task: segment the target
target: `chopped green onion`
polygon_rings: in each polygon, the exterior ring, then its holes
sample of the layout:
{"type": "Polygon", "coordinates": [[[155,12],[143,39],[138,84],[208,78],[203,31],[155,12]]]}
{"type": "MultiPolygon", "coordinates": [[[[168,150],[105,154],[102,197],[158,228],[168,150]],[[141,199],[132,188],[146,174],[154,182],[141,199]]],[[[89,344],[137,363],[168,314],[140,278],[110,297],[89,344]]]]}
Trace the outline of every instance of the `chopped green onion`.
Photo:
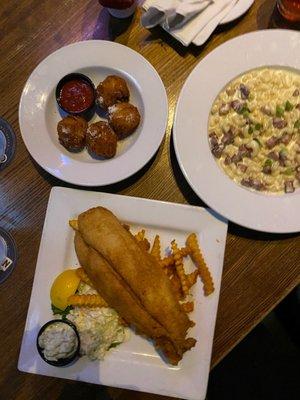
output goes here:
{"type": "Polygon", "coordinates": [[[242,108],[238,111],[238,114],[242,114],[244,117],[248,117],[250,112],[250,109],[247,107],[248,106],[244,104],[242,108]]]}
{"type": "Polygon", "coordinates": [[[254,131],[252,126],[249,126],[248,131],[249,134],[252,134],[253,132],[254,131]]]}
{"type": "Polygon", "coordinates": [[[255,126],[255,130],[261,130],[263,126],[262,124],[258,123],[256,123],[255,126]]]}
{"type": "Polygon", "coordinates": [[[299,119],[295,122],[294,127],[294,128],[299,129],[300,129],[300,119],[299,119]]]}
{"type": "Polygon", "coordinates": [[[265,164],[264,162],[264,166],[270,166],[271,167],[273,163],[271,159],[266,159],[265,164]]]}
{"type": "Polygon", "coordinates": [[[285,171],[281,172],[285,175],[291,175],[293,172],[293,168],[289,167],[291,168],[287,168],[285,171]]]}
{"type": "Polygon", "coordinates": [[[287,156],[287,150],[284,146],[279,152],[280,155],[284,157],[287,156]]]}
{"type": "Polygon", "coordinates": [[[284,109],[282,107],[278,106],[276,106],[276,116],[279,118],[283,116],[284,114],[284,109]]]}
{"type": "Polygon", "coordinates": [[[285,111],[290,111],[294,108],[293,104],[292,104],[287,100],[285,104],[285,111]]]}
{"type": "Polygon", "coordinates": [[[259,139],[255,138],[252,140],[256,141],[259,145],[260,147],[261,145],[261,141],[260,143],[259,139]]]}

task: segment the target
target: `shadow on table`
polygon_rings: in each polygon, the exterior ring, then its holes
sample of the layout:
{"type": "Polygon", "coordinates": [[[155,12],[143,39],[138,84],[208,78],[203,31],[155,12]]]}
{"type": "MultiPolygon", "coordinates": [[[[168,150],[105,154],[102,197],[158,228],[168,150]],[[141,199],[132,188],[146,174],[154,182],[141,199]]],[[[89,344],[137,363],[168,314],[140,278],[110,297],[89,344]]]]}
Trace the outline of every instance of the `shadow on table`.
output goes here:
{"type": "Polygon", "coordinates": [[[159,158],[158,155],[162,150],[164,141],[163,141],[160,147],[156,152],[152,158],[148,161],[144,167],[128,178],[116,183],[110,185],[98,186],[82,186],[69,183],[62,180],[51,175],[38,165],[32,157],[30,157],[34,166],[42,177],[52,186],[62,186],[68,188],[91,191],[99,191],[103,192],[116,193],[120,192],[136,183],[140,179],[147,173],[149,169],[157,163],[159,158]]]}
{"type": "Polygon", "coordinates": [[[134,19],[134,15],[127,18],[121,19],[116,18],[110,15],[106,8],[102,8],[99,13],[93,30],[90,29],[89,4],[85,14],[87,18],[83,18],[82,29],[82,35],[90,39],[104,40],[108,40],[113,41],[119,36],[125,32],[128,31],[134,19]]]}
{"type": "MultiPolygon", "coordinates": [[[[173,132],[172,134],[170,144],[170,157],[174,175],[177,184],[185,199],[189,204],[202,207],[208,207],[197,195],[190,186],[183,174],[178,163],[175,152],[173,140],[173,132]]],[[[246,228],[229,221],[228,228],[228,232],[234,235],[243,237],[247,239],[256,240],[267,241],[280,240],[292,238],[296,237],[300,234],[296,233],[288,234],[276,234],[257,231],[246,228]]],[[[218,217],[218,213],[213,212],[213,213],[218,217]]]]}

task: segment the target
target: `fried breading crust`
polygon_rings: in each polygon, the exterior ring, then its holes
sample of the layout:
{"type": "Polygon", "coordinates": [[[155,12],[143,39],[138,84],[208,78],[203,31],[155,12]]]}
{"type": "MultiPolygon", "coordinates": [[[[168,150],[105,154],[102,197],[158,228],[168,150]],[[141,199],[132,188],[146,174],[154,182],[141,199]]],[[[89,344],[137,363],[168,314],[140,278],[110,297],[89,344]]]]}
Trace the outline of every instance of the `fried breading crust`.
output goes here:
{"type": "Polygon", "coordinates": [[[135,326],[138,332],[154,340],[156,344],[164,353],[172,364],[177,364],[184,352],[195,345],[195,339],[186,339],[187,331],[192,324],[188,317],[179,304],[172,285],[155,258],[139,247],[133,236],[125,230],[117,218],[108,210],[98,206],[79,215],[78,220],[79,233],[75,235],[75,247],[79,260],[99,293],[128,323],[135,326]]]}

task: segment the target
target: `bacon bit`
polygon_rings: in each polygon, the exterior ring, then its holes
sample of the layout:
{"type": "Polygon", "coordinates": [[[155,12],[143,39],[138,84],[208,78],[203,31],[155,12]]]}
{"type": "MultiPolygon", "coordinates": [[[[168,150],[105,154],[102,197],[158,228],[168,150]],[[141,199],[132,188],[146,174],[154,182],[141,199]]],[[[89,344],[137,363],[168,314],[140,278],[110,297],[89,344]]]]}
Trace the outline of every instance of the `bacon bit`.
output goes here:
{"type": "Polygon", "coordinates": [[[242,84],[240,86],[241,98],[244,100],[248,99],[250,92],[249,88],[246,85],[242,84]]]}
{"type": "Polygon", "coordinates": [[[287,125],[287,121],[283,120],[285,119],[277,118],[273,118],[273,126],[278,129],[282,129],[286,127],[287,125]]]}
{"type": "Polygon", "coordinates": [[[231,107],[235,110],[233,111],[239,112],[241,111],[244,105],[244,103],[243,103],[238,100],[235,100],[231,102],[231,107]]]}
{"type": "Polygon", "coordinates": [[[221,145],[217,145],[211,149],[212,154],[217,158],[220,158],[223,152],[225,146],[223,145],[225,144],[219,144],[221,145]]]}
{"type": "Polygon", "coordinates": [[[263,168],[263,173],[270,175],[272,172],[272,167],[269,165],[265,165],[263,168]]]}
{"type": "Polygon", "coordinates": [[[270,149],[274,147],[279,141],[279,140],[276,136],[272,136],[272,137],[268,139],[265,143],[268,148],[270,149]]]}
{"type": "Polygon", "coordinates": [[[220,117],[222,115],[227,115],[229,113],[230,109],[230,104],[226,103],[228,104],[223,103],[220,107],[219,109],[219,113],[220,117]]]}
{"type": "Polygon", "coordinates": [[[285,189],[285,193],[291,193],[295,191],[295,189],[293,185],[293,181],[286,181],[284,184],[285,188],[283,189],[285,189]]]}
{"type": "Polygon", "coordinates": [[[300,93],[299,89],[295,89],[295,90],[292,95],[292,96],[296,97],[300,95],[300,93]]]}
{"type": "Polygon", "coordinates": [[[232,161],[230,156],[227,155],[224,160],[224,164],[227,165],[231,164],[232,161]]]}
{"type": "Polygon", "coordinates": [[[279,156],[278,153],[277,153],[273,151],[269,153],[268,154],[268,158],[273,159],[271,160],[277,161],[279,160],[279,156]]]}
{"type": "Polygon", "coordinates": [[[291,135],[287,133],[284,133],[280,139],[281,142],[286,145],[290,142],[291,138],[291,135]]]}
{"type": "Polygon", "coordinates": [[[221,141],[224,145],[225,146],[230,144],[234,142],[234,135],[231,129],[229,129],[229,131],[223,134],[221,141]]]}
{"type": "Polygon", "coordinates": [[[218,145],[218,138],[216,134],[214,133],[216,132],[213,132],[209,134],[210,143],[211,147],[211,149],[218,145]]]}
{"type": "Polygon", "coordinates": [[[245,173],[248,167],[244,164],[239,164],[237,165],[238,167],[241,171],[242,172],[244,173],[244,171],[245,173]]]}
{"type": "Polygon", "coordinates": [[[272,114],[272,112],[269,106],[265,105],[267,106],[262,106],[260,109],[261,112],[266,115],[271,116],[272,114]]]}

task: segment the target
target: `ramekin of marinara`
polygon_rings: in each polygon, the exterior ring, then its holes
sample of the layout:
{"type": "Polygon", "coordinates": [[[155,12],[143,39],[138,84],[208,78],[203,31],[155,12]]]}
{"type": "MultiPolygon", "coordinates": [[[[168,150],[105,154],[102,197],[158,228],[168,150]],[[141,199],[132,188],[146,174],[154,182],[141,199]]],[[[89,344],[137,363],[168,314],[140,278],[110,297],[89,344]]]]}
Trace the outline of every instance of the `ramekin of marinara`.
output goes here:
{"type": "Polygon", "coordinates": [[[92,81],[86,76],[82,74],[78,73],[70,73],[62,78],[57,85],[56,90],[56,99],[59,106],[62,110],[69,114],[74,115],[87,115],[93,108],[95,104],[96,97],[96,93],[94,85],[92,81]]]}

